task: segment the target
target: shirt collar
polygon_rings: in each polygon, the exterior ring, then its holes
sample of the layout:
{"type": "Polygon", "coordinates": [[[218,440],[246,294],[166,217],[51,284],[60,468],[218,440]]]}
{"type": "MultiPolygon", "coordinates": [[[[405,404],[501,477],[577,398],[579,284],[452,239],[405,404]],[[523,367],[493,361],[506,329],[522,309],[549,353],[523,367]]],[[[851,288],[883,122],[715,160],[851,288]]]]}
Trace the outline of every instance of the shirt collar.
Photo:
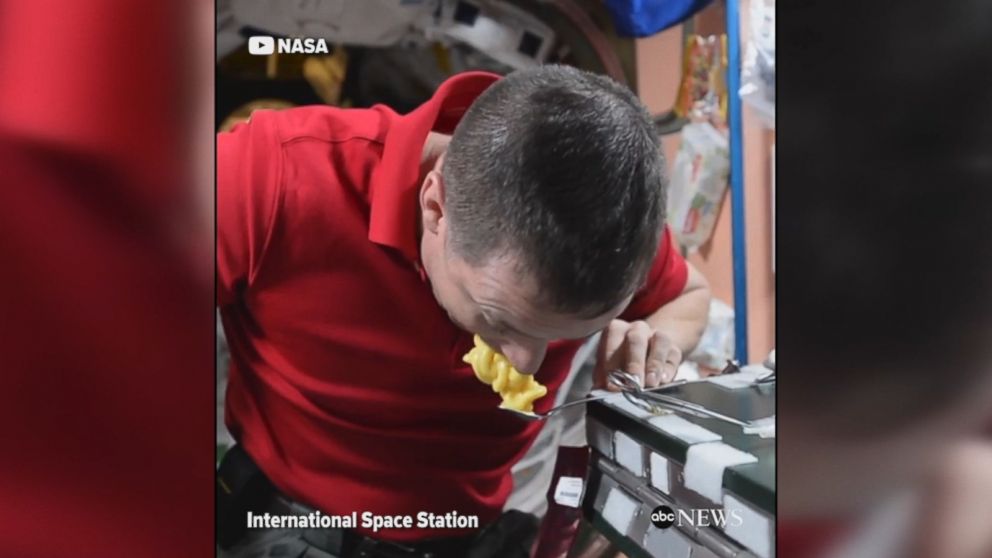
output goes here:
{"type": "Polygon", "coordinates": [[[440,85],[431,99],[408,114],[397,118],[386,133],[381,161],[372,176],[369,198],[370,206],[369,241],[397,249],[412,262],[419,262],[419,252],[417,218],[417,199],[420,185],[418,179],[423,146],[430,130],[450,135],[474,99],[501,77],[495,74],[475,71],[462,73],[448,79],[440,85]]]}

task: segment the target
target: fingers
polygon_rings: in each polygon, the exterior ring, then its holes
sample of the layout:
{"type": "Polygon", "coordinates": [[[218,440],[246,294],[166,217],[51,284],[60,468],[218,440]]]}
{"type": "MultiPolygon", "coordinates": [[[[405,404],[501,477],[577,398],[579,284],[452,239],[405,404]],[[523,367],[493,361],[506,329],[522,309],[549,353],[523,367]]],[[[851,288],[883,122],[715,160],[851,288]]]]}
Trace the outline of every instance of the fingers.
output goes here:
{"type": "Polygon", "coordinates": [[[611,389],[606,382],[606,376],[610,371],[623,366],[622,359],[622,354],[619,350],[625,340],[627,332],[632,324],[622,320],[613,320],[602,334],[599,345],[597,356],[597,365],[594,377],[594,388],[600,389],[604,388],[611,389]]]}
{"type": "Polygon", "coordinates": [[[678,372],[678,368],[682,361],[682,355],[681,350],[677,347],[673,346],[669,352],[664,364],[663,369],[659,383],[666,383],[674,380],[678,372]]]}
{"type": "Polygon", "coordinates": [[[647,388],[672,381],[677,373],[677,368],[682,359],[681,350],[665,335],[659,332],[654,332],[652,336],[646,363],[646,371],[645,384],[647,388]]]}
{"type": "Polygon", "coordinates": [[[634,376],[642,386],[651,387],[674,380],[678,367],[682,360],[682,352],[665,334],[656,331],[645,321],[626,322],[621,320],[614,320],[603,333],[599,347],[597,365],[594,380],[594,387],[617,391],[616,387],[609,384],[606,380],[607,374],[613,370],[620,369],[634,376]]]}
{"type": "Polygon", "coordinates": [[[644,321],[632,322],[626,336],[624,355],[624,363],[623,370],[628,373],[637,377],[640,384],[645,386],[645,373],[646,361],[649,347],[653,333],[652,328],[644,321]]]}
{"type": "Polygon", "coordinates": [[[604,339],[603,345],[607,358],[613,357],[624,342],[627,333],[633,324],[620,320],[613,320],[608,327],[604,339]]]}

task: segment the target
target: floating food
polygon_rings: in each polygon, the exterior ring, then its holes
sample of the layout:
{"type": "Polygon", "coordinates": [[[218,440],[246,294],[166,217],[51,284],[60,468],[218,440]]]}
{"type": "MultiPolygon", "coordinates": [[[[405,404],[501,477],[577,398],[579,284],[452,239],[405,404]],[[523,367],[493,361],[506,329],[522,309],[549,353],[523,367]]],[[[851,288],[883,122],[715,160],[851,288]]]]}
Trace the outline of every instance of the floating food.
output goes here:
{"type": "Polygon", "coordinates": [[[499,394],[503,400],[500,407],[527,413],[533,413],[533,402],[547,394],[547,388],[541,384],[531,375],[521,373],[512,366],[504,355],[496,352],[476,334],[474,338],[475,347],[468,352],[463,358],[464,362],[470,364],[478,379],[484,383],[492,386],[493,391],[499,394]]]}

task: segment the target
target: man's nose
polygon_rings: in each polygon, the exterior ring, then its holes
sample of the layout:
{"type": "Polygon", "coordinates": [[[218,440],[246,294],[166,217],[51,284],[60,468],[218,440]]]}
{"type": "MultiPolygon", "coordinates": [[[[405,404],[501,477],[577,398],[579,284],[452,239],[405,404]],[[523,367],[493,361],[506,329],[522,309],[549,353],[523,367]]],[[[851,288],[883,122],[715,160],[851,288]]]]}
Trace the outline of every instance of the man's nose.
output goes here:
{"type": "Polygon", "coordinates": [[[541,366],[546,353],[547,343],[529,343],[505,342],[500,345],[500,351],[519,372],[526,374],[535,374],[541,366]]]}

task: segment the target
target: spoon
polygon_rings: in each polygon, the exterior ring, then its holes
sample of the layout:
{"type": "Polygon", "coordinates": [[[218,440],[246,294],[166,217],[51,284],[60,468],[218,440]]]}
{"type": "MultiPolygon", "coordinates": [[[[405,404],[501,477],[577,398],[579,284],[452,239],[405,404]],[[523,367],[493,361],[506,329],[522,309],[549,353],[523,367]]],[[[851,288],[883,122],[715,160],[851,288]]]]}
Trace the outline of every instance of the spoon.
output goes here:
{"type": "MultiPolygon", "coordinates": [[[[617,370],[610,373],[608,377],[608,383],[625,391],[631,391],[630,385],[635,385],[638,392],[651,392],[666,389],[684,384],[687,380],[680,380],[650,388],[642,388],[634,375],[617,370]]],[[[545,420],[567,408],[586,403],[603,399],[617,393],[611,392],[588,397],[560,405],[542,413],[520,411],[515,409],[505,408],[500,409],[513,413],[521,418],[531,421],[545,420]]]]}
{"type": "Polygon", "coordinates": [[[622,372],[615,372],[610,375],[610,382],[622,389],[624,397],[632,403],[649,411],[653,407],[658,407],[682,414],[703,418],[710,418],[747,428],[750,423],[719,413],[701,405],[658,393],[651,393],[651,390],[642,389],[637,381],[637,378],[622,372]]]}

